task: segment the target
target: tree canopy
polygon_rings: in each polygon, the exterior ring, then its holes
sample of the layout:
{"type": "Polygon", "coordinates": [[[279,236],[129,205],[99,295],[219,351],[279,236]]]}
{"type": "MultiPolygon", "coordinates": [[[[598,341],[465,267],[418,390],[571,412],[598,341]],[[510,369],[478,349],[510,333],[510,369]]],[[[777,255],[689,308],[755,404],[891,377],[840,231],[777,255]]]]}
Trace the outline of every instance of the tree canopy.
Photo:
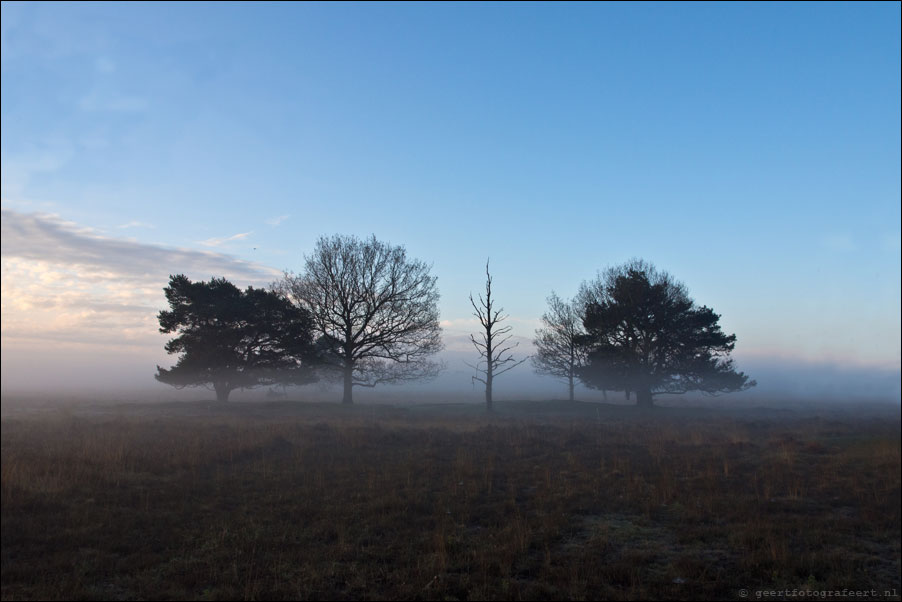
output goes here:
{"type": "Polygon", "coordinates": [[[352,236],[336,236],[319,238],[312,254],[306,257],[304,273],[297,275],[289,273],[274,286],[312,316],[326,365],[333,368],[344,384],[343,403],[353,403],[353,386],[373,387],[383,383],[396,383],[434,377],[442,366],[430,358],[442,348],[436,280],[425,262],[408,258],[404,247],[387,245],[373,237],[362,240],[352,236]]]}
{"type": "Polygon", "coordinates": [[[574,382],[577,377],[577,369],[585,364],[585,350],[581,342],[585,334],[582,321],[581,309],[577,300],[564,301],[553,292],[547,299],[548,309],[542,316],[543,327],[536,330],[533,342],[537,353],[531,357],[536,374],[553,376],[565,380],[568,384],[569,400],[574,401],[574,382]]]}
{"type": "Polygon", "coordinates": [[[742,390],[756,385],[744,373],[736,371],[729,356],[735,346],[736,336],[724,334],[718,322],[721,317],[705,306],[698,307],[689,296],[686,287],[668,274],[641,260],[634,260],[621,266],[611,268],[591,283],[584,283],[579,297],[585,301],[584,325],[586,332],[583,342],[587,350],[587,364],[578,370],[579,378],[588,386],[601,389],[636,392],[638,405],[651,406],[655,394],[678,394],[696,391],[711,395],[742,390]]]}
{"type": "Polygon", "coordinates": [[[170,370],[157,366],[156,380],[176,387],[205,386],[214,388],[218,400],[227,401],[231,390],[274,384],[305,384],[315,379],[313,368],[315,361],[311,318],[308,312],[276,293],[262,289],[250,287],[243,291],[224,278],[214,278],[209,281],[193,282],[184,275],[170,276],[169,285],[164,290],[170,309],[159,313],[160,332],[180,334],[165,344],[167,353],[180,355],[176,364],[170,370]]]}

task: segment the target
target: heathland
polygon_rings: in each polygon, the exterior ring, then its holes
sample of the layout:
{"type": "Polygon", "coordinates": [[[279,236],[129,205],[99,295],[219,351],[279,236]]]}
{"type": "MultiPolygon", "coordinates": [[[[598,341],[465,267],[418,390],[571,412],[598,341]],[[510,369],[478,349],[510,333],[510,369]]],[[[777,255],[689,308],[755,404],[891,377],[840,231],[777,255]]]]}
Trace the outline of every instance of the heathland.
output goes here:
{"type": "Polygon", "coordinates": [[[736,599],[789,589],[812,597],[830,592],[875,590],[859,598],[900,599],[900,413],[898,405],[838,405],[641,408],[580,402],[499,402],[491,415],[480,405],[352,406],[281,401],[275,402],[44,405],[40,409],[5,401],[2,425],[2,599],[736,599]]]}

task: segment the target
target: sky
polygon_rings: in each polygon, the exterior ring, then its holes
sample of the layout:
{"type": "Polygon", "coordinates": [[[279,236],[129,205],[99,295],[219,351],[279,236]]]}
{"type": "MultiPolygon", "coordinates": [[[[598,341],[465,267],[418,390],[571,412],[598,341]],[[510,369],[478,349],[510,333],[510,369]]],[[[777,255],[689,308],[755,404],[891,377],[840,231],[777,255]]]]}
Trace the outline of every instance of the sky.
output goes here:
{"type": "Polygon", "coordinates": [[[724,330],[737,335],[736,362],[840,366],[893,373],[900,371],[900,145],[900,3],[502,3],[2,3],[2,379],[4,390],[33,384],[36,365],[59,382],[117,382],[111,372],[153,382],[154,365],[169,363],[156,322],[169,274],[184,273],[197,280],[224,275],[240,286],[269,284],[285,270],[299,271],[319,235],[374,235],[433,265],[442,296],[440,309],[449,350],[465,353],[466,334],[476,330],[467,295],[483,289],[486,258],[491,258],[493,288],[526,352],[551,290],[567,298],[600,270],[638,256],[684,281],[693,299],[719,312],[724,330]]]}

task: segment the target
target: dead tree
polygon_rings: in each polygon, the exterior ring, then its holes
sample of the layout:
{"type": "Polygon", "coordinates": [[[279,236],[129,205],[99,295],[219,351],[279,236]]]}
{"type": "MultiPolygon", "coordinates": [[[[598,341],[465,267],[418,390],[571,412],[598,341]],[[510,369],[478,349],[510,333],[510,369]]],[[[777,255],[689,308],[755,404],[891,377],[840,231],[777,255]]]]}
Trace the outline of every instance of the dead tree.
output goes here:
{"type": "Polygon", "coordinates": [[[510,353],[519,343],[510,344],[512,326],[508,325],[500,327],[497,325],[508,317],[502,314],[503,308],[496,309],[491,290],[492,278],[489,272],[489,264],[487,260],[486,269],[486,283],[485,296],[479,294],[477,302],[470,293],[469,299],[474,309],[474,316],[478,318],[482,328],[480,342],[472,333],[469,338],[480,355],[476,365],[466,364],[478,372],[473,378],[474,385],[477,381],[485,384],[485,396],[487,412],[493,410],[493,382],[495,378],[521,364],[529,358],[517,360],[510,353]]]}

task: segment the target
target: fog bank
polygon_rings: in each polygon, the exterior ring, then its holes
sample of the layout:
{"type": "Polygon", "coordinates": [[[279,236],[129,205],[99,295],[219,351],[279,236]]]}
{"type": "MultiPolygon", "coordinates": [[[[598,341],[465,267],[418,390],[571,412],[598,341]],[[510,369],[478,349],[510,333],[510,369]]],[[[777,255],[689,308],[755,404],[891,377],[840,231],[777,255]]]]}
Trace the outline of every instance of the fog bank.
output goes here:
{"type": "MultiPolygon", "coordinates": [[[[163,352],[149,353],[146,348],[113,347],[108,349],[58,343],[45,346],[33,345],[2,353],[2,378],[0,392],[3,396],[54,397],[69,399],[101,399],[191,400],[211,398],[213,394],[202,388],[178,390],[154,381],[155,365],[170,366],[174,359],[163,352]]],[[[900,368],[867,367],[760,357],[744,358],[737,353],[736,366],[758,382],[752,390],[718,397],[721,402],[790,399],[820,401],[882,401],[900,403],[900,368]]],[[[402,386],[360,387],[355,389],[355,399],[363,403],[468,402],[480,402],[483,398],[482,384],[473,382],[474,371],[464,363],[474,361],[474,355],[458,345],[439,354],[446,368],[434,381],[411,383],[402,386]]],[[[529,361],[495,380],[495,398],[501,400],[542,400],[567,398],[567,385],[560,380],[536,375],[529,361]]],[[[326,382],[287,390],[290,399],[318,401],[340,401],[339,389],[326,382]]],[[[233,400],[266,398],[266,387],[254,390],[233,392],[233,400]]],[[[601,392],[578,387],[575,393],[578,399],[601,402],[604,398],[601,392]]],[[[660,402],[690,402],[693,396],[662,396],[660,402]]],[[[610,393],[608,402],[627,403],[622,393],[610,393]]],[[[520,348],[530,351],[525,342],[520,348]]]]}

